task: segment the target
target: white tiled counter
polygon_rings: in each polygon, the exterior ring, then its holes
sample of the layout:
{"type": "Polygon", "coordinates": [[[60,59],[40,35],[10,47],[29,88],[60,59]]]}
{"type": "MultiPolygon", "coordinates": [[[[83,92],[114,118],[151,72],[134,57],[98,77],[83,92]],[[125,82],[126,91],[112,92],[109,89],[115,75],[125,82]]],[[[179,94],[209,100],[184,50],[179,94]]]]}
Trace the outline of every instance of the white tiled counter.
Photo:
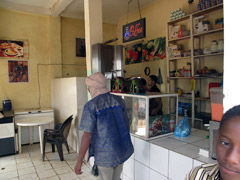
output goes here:
{"type": "Polygon", "coordinates": [[[173,135],[166,136],[164,137],[160,137],[157,139],[149,141],[146,141],[137,137],[132,136],[132,141],[134,145],[134,153],[128,161],[124,163],[122,180],[184,180],[187,173],[194,167],[202,164],[209,163],[215,163],[216,161],[204,156],[199,156],[199,149],[209,145],[209,139],[205,137],[208,136],[208,132],[196,129],[192,129],[192,132],[190,136],[182,138],[179,138],[173,135]]]}

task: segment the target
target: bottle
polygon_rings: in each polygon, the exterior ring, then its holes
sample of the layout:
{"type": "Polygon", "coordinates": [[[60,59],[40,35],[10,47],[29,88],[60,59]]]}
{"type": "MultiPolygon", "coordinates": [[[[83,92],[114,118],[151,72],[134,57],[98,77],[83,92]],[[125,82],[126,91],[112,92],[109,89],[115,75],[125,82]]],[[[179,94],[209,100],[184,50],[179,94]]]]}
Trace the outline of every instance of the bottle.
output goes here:
{"type": "Polygon", "coordinates": [[[222,39],[218,41],[218,52],[223,52],[224,48],[224,46],[223,39],[222,39]]]}
{"type": "Polygon", "coordinates": [[[217,53],[218,52],[218,48],[217,41],[215,40],[213,40],[211,46],[211,53],[217,53]]]}

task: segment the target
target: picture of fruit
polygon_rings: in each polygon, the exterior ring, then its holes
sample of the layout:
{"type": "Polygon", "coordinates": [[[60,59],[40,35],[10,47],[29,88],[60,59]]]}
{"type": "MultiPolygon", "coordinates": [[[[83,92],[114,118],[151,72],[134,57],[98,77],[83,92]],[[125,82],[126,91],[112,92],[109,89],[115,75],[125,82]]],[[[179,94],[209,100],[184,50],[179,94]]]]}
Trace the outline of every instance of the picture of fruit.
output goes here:
{"type": "Polygon", "coordinates": [[[138,44],[128,47],[125,48],[125,63],[126,65],[130,64],[141,63],[142,61],[142,44],[138,44]]]}

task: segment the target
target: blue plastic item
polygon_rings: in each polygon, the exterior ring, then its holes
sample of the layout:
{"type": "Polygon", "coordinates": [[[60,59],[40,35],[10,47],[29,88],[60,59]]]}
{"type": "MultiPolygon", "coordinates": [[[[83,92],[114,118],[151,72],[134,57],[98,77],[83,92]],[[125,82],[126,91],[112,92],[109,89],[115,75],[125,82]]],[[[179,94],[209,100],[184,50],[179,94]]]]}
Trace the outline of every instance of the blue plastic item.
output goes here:
{"type": "Polygon", "coordinates": [[[187,111],[185,110],[184,114],[185,114],[184,118],[179,122],[174,131],[174,135],[178,137],[185,137],[190,135],[191,133],[191,129],[190,125],[188,121],[187,111]]]}

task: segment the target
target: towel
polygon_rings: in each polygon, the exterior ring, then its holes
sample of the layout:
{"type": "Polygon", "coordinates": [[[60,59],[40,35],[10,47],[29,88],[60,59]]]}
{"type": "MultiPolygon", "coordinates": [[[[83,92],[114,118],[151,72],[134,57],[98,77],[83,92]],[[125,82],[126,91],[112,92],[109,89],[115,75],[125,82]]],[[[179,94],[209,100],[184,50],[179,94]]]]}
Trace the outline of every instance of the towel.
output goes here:
{"type": "Polygon", "coordinates": [[[107,88],[106,87],[107,84],[105,78],[103,74],[99,72],[97,72],[88,77],[86,77],[85,82],[88,87],[89,92],[92,98],[93,98],[101,94],[105,94],[105,93],[109,92],[107,88]]]}

